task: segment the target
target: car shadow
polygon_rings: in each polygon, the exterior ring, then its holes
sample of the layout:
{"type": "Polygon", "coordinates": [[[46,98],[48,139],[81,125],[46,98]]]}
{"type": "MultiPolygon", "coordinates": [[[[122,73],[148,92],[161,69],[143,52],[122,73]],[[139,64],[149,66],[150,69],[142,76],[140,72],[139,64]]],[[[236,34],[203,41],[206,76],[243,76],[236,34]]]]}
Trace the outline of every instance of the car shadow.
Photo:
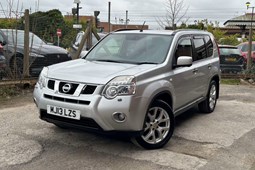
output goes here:
{"type": "MultiPolygon", "coordinates": [[[[115,134],[108,134],[86,130],[82,129],[72,128],[60,128],[56,126],[55,128],[54,126],[54,131],[59,132],[68,132],[66,133],[73,132],[79,134],[78,136],[80,136],[78,138],[82,140],[85,136],[86,139],[89,134],[89,136],[91,135],[99,140],[107,142],[108,141],[110,141],[116,143],[122,143],[122,146],[130,147],[133,148],[133,144],[134,145],[131,140],[130,139],[132,138],[124,133],[122,135],[121,133],[115,134]]],[[[175,118],[175,127],[177,128],[183,124],[189,121],[198,116],[200,116],[203,114],[199,112],[198,108],[194,107],[196,108],[192,108],[185,112],[175,118]]],[[[143,150],[141,147],[136,147],[134,146],[134,150],[135,148],[137,149],[139,148],[143,150]]]]}
{"type": "Polygon", "coordinates": [[[188,120],[192,119],[197,116],[201,115],[202,113],[201,114],[197,107],[193,107],[195,108],[192,108],[175,117],[175,127],[181,126],[181,124],[183,124],[185,122],[190,121],[188,120]]]}

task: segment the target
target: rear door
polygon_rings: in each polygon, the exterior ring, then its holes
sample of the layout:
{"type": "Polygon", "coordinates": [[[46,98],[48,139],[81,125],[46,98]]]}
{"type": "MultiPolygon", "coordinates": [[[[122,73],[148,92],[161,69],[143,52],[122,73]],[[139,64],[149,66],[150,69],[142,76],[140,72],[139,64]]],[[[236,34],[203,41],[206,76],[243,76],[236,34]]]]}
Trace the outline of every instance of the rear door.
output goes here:
{"type": "Polygon", "coordinates": [[[207,35],[195,35],[193,38],[193,46],[194,50],[193,57],[193,66],[195,67],[194,72],[196,79],[197,82],[196,86],[193,91],[193,96],[196,96],[196,99],[198,99],[204,96],[205,92],[206,91],[207,91],[208,86],[207,86],[211,68],[210,54],[212,54],[212,48],[210,48],[210,45],[213,45],[209,43],[210,39],[211,38],[207,35]]]}

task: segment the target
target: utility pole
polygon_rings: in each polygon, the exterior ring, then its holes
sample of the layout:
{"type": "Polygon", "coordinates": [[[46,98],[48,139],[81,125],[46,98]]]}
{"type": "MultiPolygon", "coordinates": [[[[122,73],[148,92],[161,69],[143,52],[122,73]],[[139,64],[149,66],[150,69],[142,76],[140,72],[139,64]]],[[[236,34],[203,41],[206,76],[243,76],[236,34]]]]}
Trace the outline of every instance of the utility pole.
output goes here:
{"type": "Polygon", "coordinates": [[[79,3],[77,3],[77,24],[79,24],[79,3]]]}
{"type": "Polygon", "coordinates": [[[127,29],[128,21],[128,10],[126,10],[126,21],[125,19],[126,22],[125,23],[127,29]]]}
{"type": "Polygon", "coordinates": [[[29,11],[27,8],[25,11],[25,22],[24,37],[24,52],[23,67],[23,77],[29,77],[29,11]]]}
{"type": "Polygon", "coordinates": [[[111,25],[110,21],[111,11],[111,2],[108,2],[108,29],[110,33],[111,31],[111,25]]]}
{"type": "Polygon", "coordinates": [[[77,32],[79,32],[80,27],[79,22],[79,9],[80,11],[81,7],[79,7],[79,4],[82,2],[79,0],[74,0],[74,3],[78,4],[77,5],[77,7],[76,8],[72,8],[72,13],[74,17],[76,13],[77,14],[76,21],[76,27],[74,28],[77,28],[77,32]]]}
{"type": "Polygon", "coordinates": [[[252,10],[251,23],[249,33],[249,47],[248,51],[247,64],[246,68],[248,72],[249,72],[251,68],[252,58],[252,30],[253,18],[254,10],[255,6],[250,7],[252,6],[250,6],[250,2],[246,2],[247,9],[251,8],[252,10]]]}

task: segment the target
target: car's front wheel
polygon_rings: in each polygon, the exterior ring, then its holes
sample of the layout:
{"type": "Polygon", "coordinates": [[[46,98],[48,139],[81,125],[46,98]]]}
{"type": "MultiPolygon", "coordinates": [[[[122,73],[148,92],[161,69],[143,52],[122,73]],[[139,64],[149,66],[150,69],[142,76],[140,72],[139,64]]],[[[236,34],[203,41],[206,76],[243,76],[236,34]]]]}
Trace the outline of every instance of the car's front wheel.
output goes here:
{"type": "Polygon", "coordinates": [[[136,143],[143,147],[147,149],[157,149],[163,147],[170,139],[173,133],[174,129],[174,116],[172,112],[171,108],[168,104],[163,101],[159,100],[156,100],[148,109],[145,119],[144,124],[144,128],[142,134],[134,139],[136,143]]]}

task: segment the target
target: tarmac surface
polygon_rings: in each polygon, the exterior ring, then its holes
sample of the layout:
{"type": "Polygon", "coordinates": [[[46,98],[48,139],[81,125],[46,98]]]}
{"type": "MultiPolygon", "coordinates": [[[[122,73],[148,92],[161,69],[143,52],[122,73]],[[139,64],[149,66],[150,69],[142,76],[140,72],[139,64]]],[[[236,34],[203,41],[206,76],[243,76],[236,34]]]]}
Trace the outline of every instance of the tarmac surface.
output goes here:
{"type": "Polygon", "coordinates": [[[251,170],[255,169],[255,145],[254,141],[255,131],[255,88],[253,87],[238,85],[221,85],[220,96],[215,111],[211,114],[200,114],[195,108],[178,117],[174,134],[172,138],[164,148],[157,150],[146,150],[138,147],[128,140],[71,129],[61,129],[38,118],[38,111],[32,100],[32,93],[28,94],[28,96],[6,102],[0,106],[0,169],[22,169],[27,170],[31,169],[35,170],[46,169],[58,170],[73,169],[104,169],[109,170],[114,169],[134,169],[139,170],[148,169],[193,170],[224,170],[228,169],[235,170],[251,170]]]}

